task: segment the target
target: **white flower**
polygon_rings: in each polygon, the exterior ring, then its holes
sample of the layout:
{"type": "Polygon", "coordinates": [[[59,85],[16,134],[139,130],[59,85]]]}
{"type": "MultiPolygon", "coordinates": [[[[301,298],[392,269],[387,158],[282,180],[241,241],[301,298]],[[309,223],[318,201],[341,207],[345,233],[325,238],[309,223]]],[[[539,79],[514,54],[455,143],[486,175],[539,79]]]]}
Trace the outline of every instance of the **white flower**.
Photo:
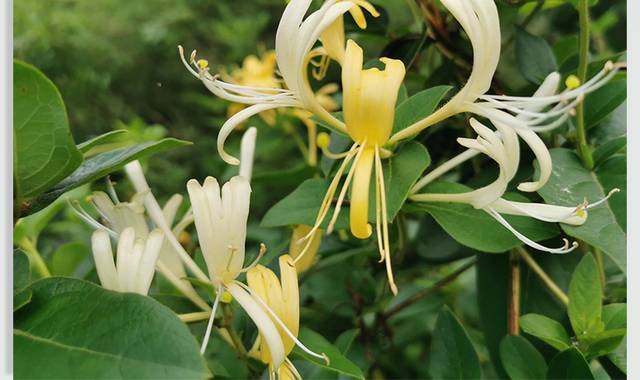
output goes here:
{"type": "Polygon", "coordinates": [[[221,157],[228,163],[234,165],[240,164],[238,159],[225,152],[224,147],[226,139],[236,126],[253,115],[271,109],[285,107],[293,107],[302,108],[312,112],[337,128],[344,130],[344,123],[332,116],[317,100],[308,80],[307,68],[310,58],[309,54],[322,33],[326,29],[339,17],[357,5],[353,2],[330,0],[325,2],[320,9],[312,13],[304,19],[312,0],[292,0],[284,10],[276,34],[276,56],[278,67],[286,88],[267,88],[236,85],[224,82],[209,73],[208,61],[196,59],[196,54],[194,50],[188,62],[182,49],[179,45],[180,54],[184,64],[193,75],[199,78],[210,91],[219,97],[237,103],[252,105],[239,112],[226,121],[218,135],[218,150],[221,157]]]}
{"type": "Polygon", "coordinates": [[[570,247],[568,242],[565,238],[565,246],[558,248],[548,248],[537,243],[518,231],[503,218],[502,214],[518,215],[531,217],[546,222],[556,222],[577,225],[583,224],[587,217],[587,210],[600,204],[608,199],[617,189],[612,190],[604,199],[589,205],[586,201],[582,204],[572,207],[509,201],[502,198],[508,184],[513,178],[517,169],[518,161],[512,159],[518,155],[517,136],[506,137],[511,129],[498,127],[499,132],[493,131],[472,118],[470,122],[472,127],[479,135],[477,139],[458,138],[458,142],[472,151],[486,154],[499,164],[499,176],[494,182],[482,188],[468,192],[460,193],[427,193],[415,194],[418,190],[459,164],[474,155],[464,153],[434,170],[420,181],[412,191],[411,200],[419,202],[446,202],[467,203],[478,209],[485,211],[511,232],[524,243],[533,248],[551,253],[566,253],[578,247],[575,241],[570,247]]]}
{"type": "Polygon", "coordinates": [[[119,237],[117,247],[117,262],[114,263],[113,255],[109,233],[104,229],[97,229],[92,236],[92,248],[98,274],[100,281],[104,288],[122,292],[135,292],[143,295],[147,294],[154,275],[156,262],[163,242],[164,236],[160,230],[154,230],[146,237],[138,237],[131,226],[123,230],[119,237]]]}
{"type": "MultiPolygon", "coordinates": [[[[494,122],[498,121],[516,130],[528,144],[538,144],[530,134],[523,138],[523,131],[541,132],[550,130],[563,124],[572,113],[575,106],[583,100],[585,95],[596,90],[604,85],[615,76],[621,65],[608,62],[601,71],[581,86],[567,89],[559,94],[555,94],[557,87],[557,81],[554,77],[555,87],[548,83],[543,85],[541,90],[545,95],[539,93],[531,97],[519,97],[499,95],[487,95],[499,60],[501,39],[498,13],[493,0],[442,0],[443,5],[453,14],[465,31],[473,47],[473,63],[472,72],[465,86],[446,104],[432,114],[390,137],[391,144],[414,135],[424,129],[457,113],[470,112],[490,119],[494,122]]],[[[539,181],[534,184],[523,186],[522,191],[533,191],[542,186],[544,181],[539,181]]],[[[537,154],[535,146],[531,146],[537,154]]]]}

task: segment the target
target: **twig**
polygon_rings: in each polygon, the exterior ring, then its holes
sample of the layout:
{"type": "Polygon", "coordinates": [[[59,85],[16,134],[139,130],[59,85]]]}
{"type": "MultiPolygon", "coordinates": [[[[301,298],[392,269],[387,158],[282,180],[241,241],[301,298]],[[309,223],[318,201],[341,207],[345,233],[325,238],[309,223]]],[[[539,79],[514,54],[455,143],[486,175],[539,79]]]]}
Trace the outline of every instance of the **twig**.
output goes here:
{"type": "Polygon", "coordinates": [[[520,289],[521,289],[519,256],[517,252],[511,252],[510,257],[510,288],[509,297],[508,320],[508,331],[509,335],[519,335],[520,298],[520,289]]]}
{"type": "MultiPolygon", "coordinates": [[[[587,74],[588,57],[589,49],[589,31],[590,25],[589,17],[588,0],[580,0],[579,11],[580,34],[579,35],[579,63],[577,75],[581,83],[585,82],[587,74]]],[[[584,100],[576,106],[576,120],[577,146],[578,152],[585,168],[589,170],[593,169],[594,164],[591,150],[587,143],[586,129],[584,117],[584,100]]]]}
{"type": "Polygon", "coordinates": [[[408,307],[439,290],[450,283],[467,270],[475,265],[477,261],[475,257],[456,270],[435,283],[432,287],[421,290],[412,296],[401,302],[392,308],[386,311],[383,315],[384,318],[389,318],[408,307]]]}
{"type": "Polygon", "coordinates": [[[568,297],[550,277],[546,273],[533,259],[524,248],[518,247],[514,249],[517,251],[520,256],[527,264],[538,276],[544,284],[558,300],[560,300],[564,305],[568,305],[569,299],[568,297]]]}

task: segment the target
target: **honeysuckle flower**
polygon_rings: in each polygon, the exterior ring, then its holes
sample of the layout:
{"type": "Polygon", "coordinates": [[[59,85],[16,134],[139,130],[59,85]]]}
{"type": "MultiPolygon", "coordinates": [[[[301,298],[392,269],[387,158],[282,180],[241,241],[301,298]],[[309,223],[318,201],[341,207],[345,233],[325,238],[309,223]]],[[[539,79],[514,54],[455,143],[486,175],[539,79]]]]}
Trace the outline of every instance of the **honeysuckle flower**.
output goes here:
{"type": "MultiPolygon", "coordinates": [[[[572,113],[575,106],[583,100],[585,95],[596,90],[604,85],[615,76],[621,65],[608,62],[600,72],[582,85],[576,86],[575,80],[570,82],[571,86],[559,94],[555,94],[555,87],[548,83],[548,88],[554,87],[553,93],[544,96],[520,97],[487,94],[500,57],[501,38],[498,13],[493,0],[442,0],[443,5],[450,11],[464,29],[472,45],[473,51],[473,63],[471,75],[463,88],[448,102],[434,113],[395,134],[388,140],[391,144],[414,135],[422,130],[455,114],[468,112],[491,119],[494,123],[499,122],[515,130],[522,139],[530,145],[539,160],[541,142],[533,132],[547,131],[562,125],[572,113]]],[[[535,191],[545,184],[544,173],[541,174],[542,179],[528,184],[521,184],[520,191],[535,191]]],[[[547,79],[553,83],[555,78],[547,79]]]]}
{"type": "Polygon", "coordinates": [[[292,107],[306,109],[340,130],[346,131],[344,123],[333,116],[319,103],[309,83],[307,69],[310,58],[310,52],[321,35],[337,18],[358,5],[352,1],[328,0],[321,7],[306,18],[304,17],[312,1],[308,0],[292,0],[285,8],[277,30],[275,48],[277,65],[285,88],[245,86],[229,83],[219,80],[217,75],[210,75],[207,60],[196,60],[195,50],[187,61],[183,49],[179,47],[181,59],[189,71],[203,82],[206,87],[217,96],[233,102],[251,105],[227,120],[218,134],[218,151],[223,160],[232,165],[237,165],[240,161],[223,150],[225,141],[235,127],[248,118],[258,113],[275,108],[292,107]]]}
{"type": "MultiPolygon", "coordinates": [[[[107,231],[113,239],[118,239],[125,229],[132,228],[138,238],[144,239],[148,238],[150,222],[146,219],[144,203],[145,192],[136,193],[129,202],[121,202],[112,186],[109,186],[109,194],[98,191],[92,194],[89,199],[100,216],[103,224],[96,220],[77,203],[73,201],[72,206],[77,215],[94,228],[107,231]]],[[[209,306],[198,294],[190,283],[186,279],[186,272],[183,264],[168,240],[164,239],[156,265],[161,274],[187,297],[202,309],[208,310],[209,306]]],[[[183,198],[180,194],[174,194],[166,203],[162,210],[162,215],[166,224],[173,227],[170,232],[175,239],[193,222],[193,216],[189,210],[181,220],[174,224],[175,217],[183,198]]]]}
{"type": "Polygon", "coordinates": [[[389,285],[395,295],[397,290],[391,269],[385,187],[381,159],[381,150],[388,140],[392,132],[397,96],[405,74],[404,65],[401,61],[387,58],[380,58],[385,67],[384,71],[376,68],[363,70],[363,51],[354,41],[348,40],[342,72],[343,94],[343,112],[347,133],[354,143],[344,155],[344,159],[328,189],[313,227],[305,237],[307,244],[296,260],[300,260],[313,242],[312,237],[319,228],[329,211],[343,174],[349,163],[353,162],[338,197],[337,203],[327,231],[331,232],[349,187],[351,184],[350,209],[350,228],[353,235],[361,239],[368,239],[373,231],[368,223],[369,193],[372,172],[374,172],[376,200],[376,228],[381,260],[386,262],[389,285]]]}
{"type": "MultiPolygon", "coordinates": [[[[571,244],[565,239],[565,246],[558,248],[548,248],[530,239],[515,229],[501,214],[528,216],[546,222],[556,222],[574,225],[581,225],[586,221],[588,209],[595,207],[606,201],[611,195],[620,190],[614,189],[603,199],[593,204],[583,203],[574,207],[560,206],[545,204],[510,201],[502,198],[509,182],[513,179],[519,162],[513,158],[518,156],[517,136],[507,137],[510,129],[503,126],[498,128],[498,132],[493,131],[472,118],[470,122],[472,127],[479,135],[477,139],[459,138],[458,142],[471,150],[485,154],[498,163],[499,167],[499,174],[497,179],[492,183],[482,188],[467,192],[459,193],[424,193],[411,195],[409,199],[419,202],[452,202],[469,204],[475,208],[486,212],[516,236],[522,242],[535,249],[552,253],[568,253],[577,247],[577,241],[571,244]]],[[[419,182],[420,189],[455,166],[445,162],[442,169],[438,168],[419,182]]],[[[457,165],[464,161],[453,161],[457,165]]],[[[463,157],[468,160],[469,155],[463,157]]]]}
{"type": "MultiPolygon", "coordinates": [[[[265,307],[263,307],[268,313],[267,306],[271,311],[284,324],[293,336],[297,337],[299,329],[299,294],[297,273],[295,264],[289,255],[279,257],[280,281],[273,271],[259,264],[247,272],[247,284],[253,295],[258,298],[265,307]]],[[[279,379],[301,379],[300,375],[291,362],[285,358],[284,363],[276,368],[268,346],[264,343],[263,338],[259,336],[252,354],[264,363],[269,365],[270,374],[276,373],[279,379]]],[[[296,342],[279,327],[278,331],[284,346],[284,356],[288,355],[294,347],[296,342]]],[[[274,317],[273,322],[277,323],[274,317]]]]}
{"type": "Polygon", "coordinates": [[[310,238],[310,243],[305,253],[303,251],[307,242],[304,238],[311,232],[312,227],[307,225],[296,225],[293,229],[289,249],[289,254],[293,259],[297,259],[301,254],[302,256],[299,260],[295,261],[296,270],[300,273],[305,272],[314,265],[317,260],[316,256],[321,243],[323,232],[325,231],[319,228],[314,232],[310,238]]]}
{"type": "Polygon", "coordinates": [[[186,184],[193,209],[200,247],[207,266],[210,281],[216,289],[216,297],[200,352],[205,351],[211,331],[216,309],[222,293],[226,291],[232,295],[258,327],[261,339],[271,356],[271,363],[274,369],[279,369],[285,362],[285,345],[279,333],[284,332],[303,349],[320,358],[325,357],[310,351],[296,339],[295,335],[270,307],[262,301],[258,295],[236,279],[240,273],[248,271],[255,267],[266,250],[263,245],[256,259],[248,266],[244,268],[246,230],[251,190],[248,180],[241,176],[235,176],[221,188],[214,177],[207,177],[202,185],[193,179],[186,184]]]}
{"type": "Polygon", "coordinates": [[[114,260],[109,231],[101,228],[95,231],[92,236],[92,249],[98,275],[102,286],[107,289],[123,292],[132,292],[147,295],[155,271],[155,267],[164,238],[162,231],[156,229],[146,236],[138,236],[133,227],[126,227],[119,236],[117,247],[117,258],[114,264],[114,260]]]}

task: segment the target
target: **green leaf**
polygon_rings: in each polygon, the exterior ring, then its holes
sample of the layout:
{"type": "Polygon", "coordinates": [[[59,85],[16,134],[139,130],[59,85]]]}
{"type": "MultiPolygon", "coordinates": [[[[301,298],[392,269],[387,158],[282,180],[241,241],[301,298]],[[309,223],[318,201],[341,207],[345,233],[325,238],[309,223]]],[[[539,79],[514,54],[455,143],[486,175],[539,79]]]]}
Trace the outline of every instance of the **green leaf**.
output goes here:
{"type": "Polygon", "coordinates": [[[585,358],[577,349],[573,347],[559,353],[551,360],[547,374],[547,379],[562,380],[583,380],[594,379],[594,377],[585,358]]]}
{"type": "Polygon", "coordinates": [[[508,294],[510,279],[510,264],[509,255],[495,255],[477,254],[476,275],[477,300],[480,325],[484,337],[484,341],[495,369],[499,378],[508,378],[500,357],[500,344],[502,339],[507,333],[508,297],[496,297],[495,294],[508,294]]]}
{"type": "Polygon", "coordinates": [[[627,320],[626,318],[627,314],[627,305],[623,303],[615,303],[613,304],[604,305],[602,309],[602,320],[605,326],[605,329],[608,330],[626,328],[627,320]]]}
{"type": "MultiPolygon", "coordinates": [[[[314,225],[321,203],[330,184],[325,180],[318,178],[313,178],[305,181],[295,190],[277,203],[266,213],[261,222],[261,227],[276,227],[299,224],[314,225]]],[[[348,227],[348,212],[343,209],[338,218],[335,227],[337,229],[343,229],[348,227]]],[[[333,209],[324,220],[323,226],[325,229],[331,217],[333,209]]]]}
{"type": "Polygon", "coordinates": [[[342,354],[340,350],[329,342],[319,334],[307,328],[302,327],[298,335],[298,339],[314,352],[327,354],[329,361],[329,365],[323,360],[309,355],[296,346],[292,352],[292,355],[314,363],[322,367],[341,374],[360,379],[364,379],[364,376],[360,368],[359,368],[342,354]]]}
{"type": "Polygon", "coordinates": [[[13,291],[14,295],[20,291],[24,289],[30,284],[31,280],[30,263],[27,255],[19,249],[15,249],[13,255],[13,291]]]}
{"type": "Polygon", "coordinates": [[[51,263],[51,271],[54,276],[72,276],[81,263],[89,256],[91,255],[91,250],[85,243],[79,242],[70,242],[72,243],[67,243],[60,246],[53,252],[51,263]]]}
{"type": "Polygon", "coordinates": [[[621,136],[612,139],[599,146],[595,149],[593,153],[593,157],[594,163],[596,167],[602,164],[604,161],[625,148],[627,144],[627,136],[621,136]]]}
{"type": "Polygon", "coordinates": [[[615,350],[607,355],[607,356],[616,367],[626,374],[627,370],[627,346],[626,337],[624,337],[622,341],[615,350]]]}
{"type": "Polygon", "coordinates": [[[557,71],[558,67],[553,51],[547,42],[542,38],[531,34],[521,28],[516,28],[515,50],[516,60],[520,70],[525,77],[530,81],[536,84],[541,84],[549,73],[557,71]]]}
{"type": "Polygon", "coordinates": [[[396,133],[406,128],[412,124],[430,115],[437,107],[447,93],[451,90],[452,86],[436,86],[417,93],[404,101],[396,108],[393,131],[392,133],[396,133]]]}
{"type": "Polygon", "coordinates": [[[123,134],[128,134],[128,130],[121,129],[108,132],[81,143],[76,146],[83,154],[86,153],[94,147],[105,144],[114,142],[120,139],[123,134]]]}
{"type": "Polygon", "coordinates": [[[391,41],[385,46],[380,54],[381,57],[384,57],[401,60],[407,69],[408,70],[412,65],[424,46],[427,36],[426,29],[425,32],[407,34],[391,41]]]}
{"type": "MultiPolygon", "coordinates": [[[[387,203],[387,213],[389,221],[393,221],[395,217],[404,204],[413,185],[414,185],[431,162],[430,156],[426,148],[421,144],[412,141],[402,145],[394,155],[385,162],[383,160],[383,171],[387,203]]],[[[372,177],[371,194],[369,202],[369,221],[375,224],[375,192],[373,179],[372,177]]]]}
{"type": "Polygon", "coordinates": [[[622,328],[620,329],[616,329],[587,334],[581,337],[581,344],[584,348],[583,349],[587,358],[593,358],[609,354],[615,350],[619,346],[626,334],[626,328],[622,328]]]}
{"type": "Polygon", "coordinates": [[[431,346],[429,366],[432,377],[436,379],[479,379],[481,376],[481,372],[479,360],[469,337],[463,327],[452,312],[446,307],[439,313],[433,333],[433,338],[431,346]]]}
{"type": "Polygon", "coordinates": [[[524,332],[540,339],[558,350],[565,350],[571,346],[571,342],[567,333],[563,326],[558,322],[545,316],[537,314],[527,314],[519,317],[520,326],[524,332]]]}
{"type": "Polygon", "coordinates": [[[520,336],[505,336],[500,345],[500,350],[502,362],[505,369],[509,376],[513,379],[527,379],[536,380],[545,378],[547,370],[547,365],[544,358],[536,348],[526,339],[520,336]]]}
{"type": "Polygon", "coordinates": [[[191,144],[190,142],[185,141],[172,138],[166,138],[159,141],[147,142],[113,150],[108,152],[102,153],[87,159],[68,177],[59,183],[53,188],[38,198],[35,203],[29,211],[31,213],[35,212],[49,204],[54,200],[64,193],[77,187],[96,180],[124,167],[128,162],[158,153],[164,151],[191,144]]]}
{"type": "Polygon", "coordinates": [[[14,370],[17,378],[91,378],[95,379],[158,378],[205,379],[211,376],[199,351],[197,342],[186,326],[178,319],[174,313],[151,298],[131,293],[119,293],[106,290],[94,284],[80,280],[53,277],[32,284],[33,297],[31,302],[20,310],[14,319],[14,370]]]}
{"type": "Polygon", "coordinates": [[[356,328],[345,331],[339,335],[335,342],[335,346],[344,354],[346,355],[349,351],[353,343],[360,333],[360,328],[356,328]]]}
{"type": "Polygon", "coordinates": [[[30,302],[32,297],[32,291],[27,288],[17,292],[14,292],[13,299],[13,311],[15,312],[30,302]]]}
{"type": "MultiPolygon", "coordinates": [[[[547,203],[551,204],[574,207],[584,202],[585,196],[591,203],[601,199],[614,187],[626,189],[624,173],[626,173],[626,165],[623,160],[612,157],[612,163],[607,161],[597,168],[596,173],[587,171],[582,165],[576,154],[568,149],[557,148],[550,151],[553,162],[553,172],[547,184],[538,191],[547,203]],[[609,173],[615,169],[614,176],[609,173]]],[[[562,229],[569,235],[581,240],[602,250],[622,271],[626,273],[626,235],[620,222],[624,207],[625,191],[612,196],[618,199],[615,204],[613,200],[589,210],[587,222],[580,226],[573,226],[565,224],[561,224],[562,229]],[[614,210],[612,203],[617,205],[614,210]]]]}
{"type": "Polygon", "coordinates": [[[598,267],[593,255],[587,254],[581,261],[575,271],[570,282],[568,294],[569,298],[568,313],[572,327],[578,339],[586,334],[599,333],[604,329],[604,325],[602,321],[602,287],[598,267]]]}
{"type": "Polygon", "coordinates": [[[584,102],[584,111],[585,125],[587,129],[591,128],[600,122],[626,100],[627,88],[626,76],[613,79],[601,88],[587,95],[584,102]]]}
{"type": "MultiPolygon", "coordinates": [[[[484,211],[476,209],[467,204],[439,202],[413,202],[407,207],[407,211],[421,211],[430,213],[442,228],[461,244],[483,252],[496,253],[502,253],[523,243],[508,230],[484,211]]],[[[538,241],[551,238],[559,234],[556,226],[550,223],[545,223],[531,218],[520,216],[505,216],[506,220],[516,229],[534,241],[538,241]]],[[[458,193],[473,190],[466,186],[457,183],[435,182],[422,189],[421,193],[458,193]]],[[[521,197],[517,200],[527,200],[521,197]]]]}
{"type": "Polygon", "coordinates": [[[70,132],[65,106],[59,92],[53,83],[41,72],[31,65],[18,61],[14,61],[14,93],[14,151],[13,162],[15,199],[21,200],[39,195],[63,179],[79,166],[82,161],[82,155],[77,149],[70,132]]]}

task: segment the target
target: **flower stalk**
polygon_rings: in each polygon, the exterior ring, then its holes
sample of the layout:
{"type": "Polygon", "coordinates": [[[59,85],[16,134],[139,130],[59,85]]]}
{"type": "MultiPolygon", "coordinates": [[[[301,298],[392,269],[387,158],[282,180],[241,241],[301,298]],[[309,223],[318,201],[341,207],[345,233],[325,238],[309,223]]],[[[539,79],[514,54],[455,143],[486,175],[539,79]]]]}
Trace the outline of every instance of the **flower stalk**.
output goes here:
{"type": "MultiPolygon", "coordinates": [[[[577,75],[581,84],[586,80],[588,62],[590,35],[590,24],[588,4],[588,0],[580,0],[579,7],[579,23],[580,27],[579,40],[579,63],[577,75]]],[[[593,169],[594,164],[591,150],[587,141],[586,128],[584,116],[584,102],[580,102],[576,107],[577,150],[584,166],[589,170],[593,169]]]]}

